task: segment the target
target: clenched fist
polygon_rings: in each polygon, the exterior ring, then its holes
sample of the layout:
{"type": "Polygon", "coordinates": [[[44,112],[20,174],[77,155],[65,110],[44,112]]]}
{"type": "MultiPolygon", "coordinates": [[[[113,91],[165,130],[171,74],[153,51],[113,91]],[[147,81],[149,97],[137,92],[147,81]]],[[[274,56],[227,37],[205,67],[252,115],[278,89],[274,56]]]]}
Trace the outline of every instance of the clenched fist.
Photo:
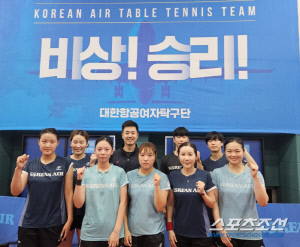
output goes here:
{"type": "Polygon", "coordinates": [[[197,181],[199,182],[196,182],[196,184],[199,194],[201,194],[201,196],[204,192],[205,183],[201,181],[197,181]]]}
{"type": "Polygon", "coordinates": [[[159,186],[161,178],[161,176],[159,176],[156,172],[153,177],[153,183],[155,187],[159,186]]]}
{"type": "Polygon", "coordinates": [[[85,170],[85,166],[80,168],[77,170],[77,180],[82,180],[84,175],[85,170]]]}
{"type": "Polygon", "coordinates": [[[18,170],[19,168],[21,171],[27,162],[29,158],[29,155],[23,154],[23,155],[18,157],[16,162],[18,170]]]}

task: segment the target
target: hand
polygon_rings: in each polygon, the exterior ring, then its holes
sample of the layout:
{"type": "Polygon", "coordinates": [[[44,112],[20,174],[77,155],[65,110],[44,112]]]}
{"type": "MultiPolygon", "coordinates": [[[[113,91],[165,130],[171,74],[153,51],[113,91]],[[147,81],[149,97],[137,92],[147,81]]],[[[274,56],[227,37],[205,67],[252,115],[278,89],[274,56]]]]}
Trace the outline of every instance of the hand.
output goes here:
{"type": "Polygon", "coordinates": [[[197,153],[196,162],[201,162],[200,153],[198,150],[197,153]]]}
{"type": "Polygon", "coordinates": [[[201,196],[204,192],[205,183],[201,181],[197,181],[199,182],[196,182],[196,185],[199,193],[201,196]]]}
{"type": "Polygon", "coordinates": [[[77,180],[82,180],[84,175],[85,170],[85,166],[80,168],[77,170],[77,180]]]}
{"type": "Polygon", "coordinates": [[[108,242],[108,246],[111,247],[115,247],[119,245],[119,233],[118,233],[115,231],[113,231],[110,236],[108,242]]]}
{"type": "Polygon", "coordinates": [[[220,232],[219,230],[221,241],[228,247],[233,247],[232,243],[231,242],[230,243],[231,239],[226,230],[221,230],[220,232]]]}
{"type": "Polygon", "coordinates": [[[26,164],[29,158],[29,155],[23,154],[23,155],[18,157],[16,162],[18,170],[19,168],[21,171],[26,164]]]}
{"type": "Polygon", "coordinates": [[[129,230],[125,230],[124,241],[124,245],[128,246],[132,246],[132,236],[130,231],[129,230]]]}
{"type": "Polygon", "coordinates": [[[253,163],[248,163],[248,166],[250,169],[251,174],[253,178],[256,178],[257,177],[258,169],[258,165],[253,163]]]}
{"type": "Polygon", "coordinates": [[[168,231],[170,246],[171,247],[176,247],[176,243],[177,241],[176,236],[173,230],[169,230],[171,231],[168,231]]]}
{"type": "Polygon", "coordinates": [[[70,229],[72,222],[69,222],[67,221],[64,226],[61,232],[60,237],[61,241],[65,241],[68,233],[70,230],[70,229]]]}
{"type": "Polygon", "coordinates": [[[159,186],[161,178],[161,176],[159,176],[156,172],[153,177],[153,183],[155,187],[159,186]]]}
{"type": "Polygon", "coordinates": [[[91,167],[95,165],[97,158],[96,154],[92,153],[94,154],[91,154],[90,159],[90,165],[91,167]]]}

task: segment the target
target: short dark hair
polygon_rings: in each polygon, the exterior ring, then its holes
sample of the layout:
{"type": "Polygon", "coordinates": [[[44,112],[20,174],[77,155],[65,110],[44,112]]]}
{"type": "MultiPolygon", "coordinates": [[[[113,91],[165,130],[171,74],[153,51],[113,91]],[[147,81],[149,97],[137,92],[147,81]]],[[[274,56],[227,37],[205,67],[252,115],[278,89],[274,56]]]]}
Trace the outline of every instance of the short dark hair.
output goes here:
{"type": "Polygon", "coordinates": [[[40,140],[42,135],[48,133],[50,133],[56,135],[57,139],[58,142],[59,140],[59,135],[58,131],[54,128],[46,128],[44,129],[40,132],[39,137],[38,139],[40,140]]]}
{"type": "Polygon", "coordinates": [[[123,132],[125,127],[135,127],[138,133],[139,131],[138,124],[135,122],[131,120],[129,120],[125,121],[122,125],[122,132],[123,132]]]}
{"type": "Polygon", "coordinates": [[[213,140],[218,140],[222,142],[223,144],[224,140],[224,136],[220,133],[215,131],[211,131],[213,132],[210,132],[206,135],[205,140],[205,141],[207,145],[208,141],[213,140]]]}
{"type": "Polygon", "coordinates": [[[86,140],[87,143],[89,139],[89,136],[87,132],[83,130],[74,130],[70,135],[70,141],[72,142],[73,139],[75,135],[79,135],[83,136],[86,140]]]}
{"type": "Polygon", "coordinates": [[[184,127],[177,127],[173,132],[173,137],[180,136],[185,136],[189,137],[189,131],[184,127]]]}
{"type": "Polygon", "coordinates": [[[184,142],[186,143],[183,143],[179,146],[178,151],[178,156],[180,153],[180,151],[182,147],[188,146],[192,148],[193,148],[195,154],[197,157],[197,149],[195,145],[195,144],[188,142],[184,142]]]}
{"type": "Polygon", "coordinates": [[[226,139],[226,141],[224,143],[224,150],[226,150],[226,145],[232,142],[235,142],[241,145],[241,146],[244,151],[244,143],[242,139],[237,137],[233,137],[226,139]]]}
{"type": "Polygon", "coordinates": [[[97,145],[97,144],[102,141],[107,141],[111,146],[113,150],[113,142],[109,136],[102,136],[98,138],[95,143],[95,149],[97,145]]]}

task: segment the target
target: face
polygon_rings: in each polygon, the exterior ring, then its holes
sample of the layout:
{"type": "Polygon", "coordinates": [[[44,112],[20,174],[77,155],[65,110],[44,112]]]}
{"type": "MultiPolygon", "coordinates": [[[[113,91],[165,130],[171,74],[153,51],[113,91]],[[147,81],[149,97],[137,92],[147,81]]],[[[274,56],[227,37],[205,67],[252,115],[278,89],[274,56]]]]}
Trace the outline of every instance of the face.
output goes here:
{"type": "Polygon", "coordinates": [[[85,152],[85,148],[88,146],[88,142],[86,141],[85,137],[84,137],[81,135],[75,135],[72,140],[70,146],[71,147],[74,154],[79,155],[83,154],[85,152]]]}
{"type": "Polygon", "coordinates": [[[225,154],[228,161],[231,165],[240,165],[242,162],[244,154],[244,151],[241,145],[242,144],[240,144],[236,142],[231,142],[226,145],[225,154]]]}
{"type": "Polygon", "coordinates": [[[40,147],[40,149],[43,155],[50,155],[54,154],[57,146],[58,146],[59,142],[56,135],[55,135],[51,133],[43,133],[38,141],[38,143],[40,147]]]}
{"type": "Polygon", "coordinates": [[[112,155],[113,151],[112,147],[111,146],[106,140],[101,140],[103,141],[98,142],[95,148],[95,154],[97,157],[98,161],[103,163],[105,162],[109,162],[110,156],[112,155]]]}
{"type": "Polygon", "coordinates": [[[209,140],[207,143],[207,145],[211,152],[219,152],[221,149],[223,145],[223,144],[220,140],[216,139],[214,140],[209,140]]]}
{"type": "Polygon", "coordinates": [[[187,136],[176,136],[172,138],[174,139],[173,140],[177,148],[183,143],[185,142],[189,142],[189,137],[187,136]]]}
{"type": "Polygon", "coordinates": [[[193,148],[189,146],[183,146],[185,147],[181,147],[179,155],[179,159],[183,167],[188,169],[194,167],[195,159],[196,161],[196,156],[195,152],[193,148]]]}
{"type": "Polygon", "coordinates": [[[128,126],[130,127],[125,127],[122,133],[122,137],[124,141],[125,145],[135,145],[136,142],[138,138],[138,133],[136,127],[132,126],[128,126]]]}
{"type": "Polygon", "coordinates": [[[154,153],[151,149],[144,149],[139,153],[138,160],[139,158],[139,163],[143,169],[149,169],[153,168],[154,163],[156,159],[156,155],[154,153]]]}

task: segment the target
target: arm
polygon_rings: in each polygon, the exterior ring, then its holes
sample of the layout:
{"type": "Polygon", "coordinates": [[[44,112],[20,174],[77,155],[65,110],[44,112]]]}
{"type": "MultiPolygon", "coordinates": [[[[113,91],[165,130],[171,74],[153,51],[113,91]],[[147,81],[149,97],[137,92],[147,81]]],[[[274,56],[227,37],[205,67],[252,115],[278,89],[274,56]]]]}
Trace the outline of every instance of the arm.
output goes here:
{"type": "MultiPolygon", "coordinates": [[[[232,243],[230,242],[231,238],[227,235],[227,231],[225,230],[224,229],[221,223],[222,222],[218,222],[216,226],[216,228],[222,230],[219,230],[220,236],[221,239],[224,244],[229,247],[233,247],[232,243]]],[[[213,191],[215,195],[216,201],[212,210],[214,219],[215,222],[219,220],[220,218],[219,208],[218,203],[218,191],[217,189],[213,190],[213,191]]]]}
{"type": "Polygon", "coordinates": [[[23,154],[23,155],[18,157],[16,162],[17,166],[16,166],[14,174],[12,179],[11,186],[11,193],[13,196],[17,196],[23,191],[27,184],[28,180],[28,174],[22,171],[23,168],[27,162],[29,158],[29,155],[23,154]]]}
{"type": "MultiPolygon", "coordinates": [[[[74,206],[77,208],[81,208],[83,205],[85,201],[85,191],[86,193],[85,187],[87,186],[83,185],[77,185],[76,183],[74,194],[73,200],[74,202],[74,206]]],[[[84,175],[85,167],[84,167],[77,169],[77,179],[78,181],[82,181],[84,175]]]]}
{"type": "Polygon", "coordinates": [[[264,186],[261,182],[258,175],[258,167],[256,163],[248,163],[248,165],[250,169],[251,174],[253,178],[254,184],[254,191],[255,197],[257,201],[260,206],[264,207],[268,204],[269,198],[267,194],[266,190],[264,186]]]}
{"type": "Polygon", "coordinates": [[[132,236],[128,226],[128,212],[129,200],[128,200],[125,212],[124,219],[124,245],[128,246],[132,246],[132,236]]]}
{"type": "Polygon", "coordinates": [[[90,157],[90,161],[89,164],[90,162],[90,167],[93,167],[95,165],[97,158],[97,157],[94,153],[93,154],[92,153],[90,157]]]}
{"type": "Polygon", "coordinates": [[[63,228],[61,233],[62,241],[66,239],[67,233],[69,232],[71,225],[73,221],[73,170],[71,165],[69,169],[69,170],[65,176],[65,180],[64,189],[65,199],[66,203],[67,211],[68,218],[66,223],[63,228]]]}
{"type": "Polygon", "coordinates": [[[195,183],[197,184],[196,185],[199,193],[202,197],[205,203],[208,207],[213,208],[213,207],[215,203],[215,199],[214,190],[210,191],[207,194],[205,191],[205,183],[203,181],[199,181],[195,183]]]}
{"type": "Polygon", "coordinates": [[[167,190],[161,191],[160,186],[159,187],[161,178],[156,172],[153,177],[154,191],[154,203],[156,208],[158,212],[162,212],[164,209],[167,203],[167,199],[169,191],[167,190]]]}
{"type": "Polygon", "coordinates": [[[255,164],[257,165],[255,161],[251,155],[250,155],[246,149],[244,149],[244,157],[245,157],[248,164],[250,163],[255,164]]]}
{"type": "Polygon", "coordinates": [[[215,203],[215,197],[214,190],[210,191],[208,193],[202,194],[202,197],[205,203],[209,208],[213,208],[215,203]]]}
{"type": "MultiPolygon", "coordinates": [[[[169,193],[167,201],[167,225],[170,221],[171,224],[173,219],[174,203],[174,192],[171,190],[169,193]]],[[[168,231],[169,239],[171,247],[176,247],[176,243],[177,241],[176,236],[172,228],[172,230],[167,229],[168,231]]]]}
{"type": "Polygon", "coordinates": [[[200,153],[201,152],[197,151],[197,158],[196,156],[197,168],[203,170],[204,170],[202,162],[200,155],[200,153]]]}
{"type": "Polygon", "coordinates": [[[117,217],[114,229],[110,236],[109,240],[108,241],[109,247],[118,245],[119,243],[119,234],[121,229],[122,223],[124,219],[125,212],[127,205],[127,184],[123,185],[125,186],[120,187],[120,199],[117,217]]]}

